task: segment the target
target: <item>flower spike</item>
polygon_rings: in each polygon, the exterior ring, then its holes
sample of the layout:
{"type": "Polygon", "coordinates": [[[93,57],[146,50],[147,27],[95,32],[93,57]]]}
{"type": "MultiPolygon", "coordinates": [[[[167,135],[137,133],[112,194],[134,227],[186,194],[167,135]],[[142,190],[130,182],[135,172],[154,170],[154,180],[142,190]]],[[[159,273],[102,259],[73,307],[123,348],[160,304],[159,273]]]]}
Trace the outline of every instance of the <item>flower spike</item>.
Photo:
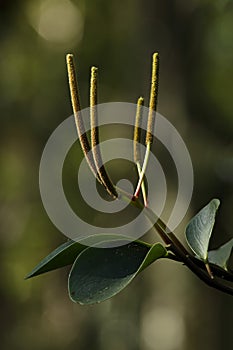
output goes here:
{"type": "Polygon", "coordinates": [[[99,143],[99,132],[98,123],[97,100],[97,73],[98,69],[96,67],[92,67],[91,70],[90,93],[90,111],[91,133],[91,144],[95,166],[97,170],[100,179],[103,185],[109,194],[115,199],[119,196],[112,182],[107,173],[102,161],[101,153],[99,143]]]}
{"type": "Polygon", "coordinates": [[[138,182],[134,195],[137,198],[139,195],[139,193],[146,170],[149,159],[150,151],[153,140],[153,134],[155,118],[156,111],[157,107],[158,94],[158,90],[159,68],[159,58],[158,53],[154,53],[153,56],[152,68],[151,85],[151,87],[149,109],[147,128],[146,141],[146,151],[143,163],[142,169],[138,182]]]}
{"type": "MultiPolygon", "coordinates": [[[[137,106],[135,122],[134,135],[134,161],[137,167],[137,169],[139,177],[140,177],[141,173],[141,154],[139,144],[140,144],[141,130],[141,126],[142,116],[143,112],[144,98],[140,97],[137,102],[137,106]]],[[[142,183],[142,191],[143,199],[145,207],[147,207],[148,203],[147,202],[147,197],[146,193],[145,184],[143,180],[142,183]]]]}

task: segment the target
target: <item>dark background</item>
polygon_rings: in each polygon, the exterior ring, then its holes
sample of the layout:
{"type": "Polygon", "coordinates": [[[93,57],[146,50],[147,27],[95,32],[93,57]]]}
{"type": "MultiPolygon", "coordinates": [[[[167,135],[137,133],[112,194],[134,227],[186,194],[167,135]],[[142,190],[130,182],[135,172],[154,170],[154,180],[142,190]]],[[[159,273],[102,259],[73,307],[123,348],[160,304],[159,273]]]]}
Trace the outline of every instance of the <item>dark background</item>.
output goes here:
{"type": "Polygon", "coordinates": [[[25,282],[24,277],[38,261],[66,239],[53,225],[48,218],[41,202],[38,183],[38,171],[41,154],[48,137],[58,124],[71,114],[65,63],[65,54],[71,51],[75,54],[79,69],[79,81],[83,107],[88,107],[89,68],[94,64],[100,68],[99,102],[120,101],[135,102],[139,95],[145,96],[148,103],[151,56],[154,51],[160,51],[160,72],[159,111],[173,123],[181,134],[191,154],[195,175],[195,186],[189,213],[180,230],[182,237],[182,229],[192,215],[214,197],[222,200],[211,245],[215,247],[231,238],[233,221],[232,212],[233,194],[232,187],[233,171],[232,144],[233,120],[233,4],[232,0],[144,1],[140,0],[110,1],[103,0],[91,1],[48,0],[38,1],[16,1],[12,2],[0,0],[0,84],[1,98],[0,102],[1,124],[0,155],[1,179],[1,225],[0,248],[1,270],[0,299],[1,321],[1,349],[50,349],[141,350],[228,349],[232,348],[233,298],[209,288],[183,267],[175,263],[159,262],[151,267],[135,280],[128,288],[113,299],[92,307],[78,306],[68,299],[66,284],[67,269],[61,270],[25,282]]]}

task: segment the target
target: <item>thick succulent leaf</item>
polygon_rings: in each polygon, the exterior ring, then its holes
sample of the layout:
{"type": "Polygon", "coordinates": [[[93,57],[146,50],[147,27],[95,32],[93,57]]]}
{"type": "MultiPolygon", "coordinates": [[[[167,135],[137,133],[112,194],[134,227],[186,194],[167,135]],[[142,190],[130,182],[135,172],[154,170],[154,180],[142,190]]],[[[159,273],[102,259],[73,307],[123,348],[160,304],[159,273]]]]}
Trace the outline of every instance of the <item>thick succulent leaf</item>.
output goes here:
{"type": "Polygon", "coordinates": [[[207,260],[209,242],[212,232],[215,221],[215,216],[220,203],[219,199],[212,199],[210,203],[203,208],[197,215],[192,218],[186,229],[186,238],[188,243],[190,247],[196,255],[200,258],[205,261],[207,260]]]}
{"type": "Polygon", "coordinates": [[[127,238],[121,235],[105,234],[97,234],[99,235],[94,235],[83,239],[78,242],[71,240],[64,243],[58,247],[42,260],[30,273],[26,275],[25,279],[27,279],[50,271],[69,265],[73,264],[78,254],[91,245],[96,245],[97,243],[111,241],[114,239],[115,241],[127,238]]]}
{"type": "Polygon", "coordinates": [[[209,251],[208,254],[208,261],[213,264],[217,265],[221,267],[227,271],[227,264],[231,254],[233,246],[233,239],[232,239],[220,247],[216,250],[209,251]]]}
{"type": "Polygon", "coordinates": [[[71,269],[68,282],[68,287],[70,299],[81,304],[91,304],[103,301],[117,294],[129,284],[136,275],[154,261],[167,255],[167,252],[163,245],[159,243],[149,247],[141,242],[136,241],[134,242],[125,242],[125,245],[118,247],[104,249],[96,247],[90,247],[85,250],[78,256],[71,269]]]}

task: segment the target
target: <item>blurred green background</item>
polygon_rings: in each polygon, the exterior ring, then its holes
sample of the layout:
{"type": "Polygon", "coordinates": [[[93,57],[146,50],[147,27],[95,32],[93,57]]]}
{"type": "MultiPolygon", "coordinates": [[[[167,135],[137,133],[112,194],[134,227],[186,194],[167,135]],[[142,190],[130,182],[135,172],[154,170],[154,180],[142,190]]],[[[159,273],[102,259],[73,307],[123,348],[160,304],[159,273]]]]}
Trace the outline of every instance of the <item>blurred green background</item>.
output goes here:
{"type": "Polygon", "coordinates": [[[148,104],[151,56],[154,51],[160,51],[160,73],[159,112],[168,118],[180,132],[191,154],[195,175],[195,188],[189,212],[180,229],[181,234],[189,218],[212,198],[217,197],[222,201],[211,246],[216,247],[232,237],[233,169],[233,105],[232,101],[233,85],[233,2],[229,0],[171,0],[159,1],[127,0],[123,2],[112,0],[81,1],[69,0],[13,1],[0,0],[0,29],[1,51],[0,55],[1,123],[0,156],[1,178],[1,228],[0,243],[1,273],[0,296],[1,322],[1,349],[70,350],[76,349],[113,350],[174,350],[195,349],[216,350],[233,348],[233,298],[207,287],[185,268],[175,263],[161,262],[156,263],[141,275],[125,290],[113,299],[95,306],[87,307],[76,305],[69,300],[66,287],[68,270],[64,269],[27,281],[22,279],[40,259],[65,240],[49,220],[41,202],[38,183],[38,171],[41,154],[48,138],[57,125],[71,114],[65,63],[65,54],[71,51],[75,54],[79,69],[79,81],[83,107],[88,107],[89,70],[92,64],[99,66],[100,79],[99,102],[122,101],[135,103],[138,96],[144,95],[148,104]]]}

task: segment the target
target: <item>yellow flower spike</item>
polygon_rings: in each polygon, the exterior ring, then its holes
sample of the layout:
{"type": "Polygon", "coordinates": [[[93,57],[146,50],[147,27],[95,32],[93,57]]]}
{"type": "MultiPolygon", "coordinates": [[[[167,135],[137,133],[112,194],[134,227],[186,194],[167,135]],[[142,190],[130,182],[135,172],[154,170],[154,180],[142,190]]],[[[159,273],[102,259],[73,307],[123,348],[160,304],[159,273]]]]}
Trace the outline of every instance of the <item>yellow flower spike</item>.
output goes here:
{"type": "Polygon", "coordinates": [[[101,182],[98,176],[92,154],[90,151],[91,149],[85,130],[82,116],[81,111],[81,106],[79,97],[78,86],[75,69],[74,58],[72,54],[67,54],[66,59],[68,75],[69,84],[71,100],[77,131],[82,149],[85,157],[89,166],[91,170],[100,182],[101,182]]]}
{"type": "Polygon", "coordinates": [[[158,91],[159,69],[159,57],[158,53],[154,53],[153,56],[152,66],[151,87],[150,97],[149,110],[147,127],[146,142],[146,151],[143,163],[142,169],[138,182],[134,195],[136,198],[140,195],[139,194],[143,179],[145,175],[146,170],[149,159],[150,151],[153,140],[153,133],[157,106],[158,96],[158,91]]]}
{"type": "Polygon", "coordinates": [[[97,169],[99,178],[109,194],[114,198],[118,198],[118,194],[112,182],[107,173],[102,161],[101,153],[99,145],[99,131],[98,124],[97,101],[97,74],[98,70],[96,67],[92,67],[91,70],[90,93],[90,111],[91,133],[91,145],[93,152],[93,156],[96,169],[97,169]]]}
{"type": "MultiPolygon", "coordinates": [[[[144,98],[140,97],[137,102],[137,107],[135,120],[134,137],[134,161],[137,167],[137,169],[139,177],[140,177],[141,173],[141,154],[139,144],[140,144],[141,132],[141,124],[142,116],[143,112],[144,98]]],[[[142,191],[143,199],[145,207],[147,207],[147,197],[146,193],[145,184],[143,180],[142,183],[142,191]]]]}

